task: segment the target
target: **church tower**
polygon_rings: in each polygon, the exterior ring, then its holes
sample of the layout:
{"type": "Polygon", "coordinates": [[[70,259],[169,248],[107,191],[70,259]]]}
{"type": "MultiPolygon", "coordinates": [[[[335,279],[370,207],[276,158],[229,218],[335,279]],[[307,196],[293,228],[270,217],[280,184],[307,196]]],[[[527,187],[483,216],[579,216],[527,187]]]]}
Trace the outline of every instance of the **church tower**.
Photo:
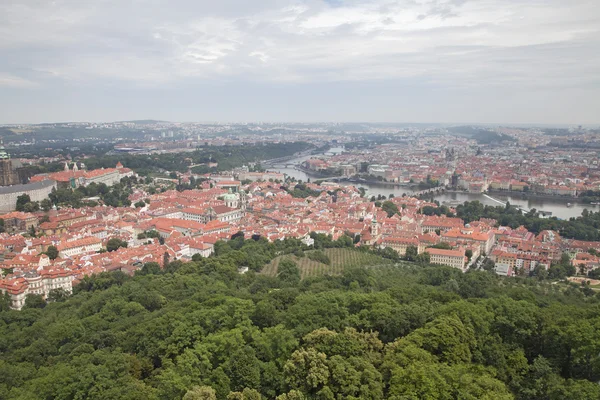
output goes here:
{"type": "Polygon", "coordinates": [[[15,172],[13,169],[13,165],[9,155],[6,151],[1,140],[0,141],[0,186],[9,186],[18,183],[18,180],[15,172]]]}
{"type": "Polygon", "coordinates": [[[238,208],[238,195],[233,193],[230,187],[227,194],[223,196],[223,200],[224,200],[226,206],[230,208],[238,208]]]}
{"type": "Polygon", "coordinates": [[[244,212],[246,210],[248,202],[248,197],[246,191],[242,189],[239,193],[241,206],[241,208],[244,212]]]}
{"type": "Polygon", "coordinates": [[[379,235],[379,225],[375,217],[374,217],[371,222],[371,234],[373,238],[377,238],[379,235]]]}

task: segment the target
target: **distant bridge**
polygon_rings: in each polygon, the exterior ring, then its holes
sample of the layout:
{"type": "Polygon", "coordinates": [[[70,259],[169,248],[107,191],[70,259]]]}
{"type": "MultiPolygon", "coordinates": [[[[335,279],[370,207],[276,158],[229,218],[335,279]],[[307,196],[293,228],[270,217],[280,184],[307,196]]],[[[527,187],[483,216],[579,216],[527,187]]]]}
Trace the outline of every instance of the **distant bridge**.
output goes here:
{"type": "Polygon", "coordinates": [[[266,160],[262,161],[261,164],[267,166],[273,166],[281,163],[285,163],[285,162],[298,157],[297,155],[291,155],[293,156],[288,156],[274,159],[266,160]]]}
{"type": "Polygon", "coordinates": [[[278,164],[264,164],[265,167],[272,169],[284,169],[296,168],[297,164],[293,163],[282,163],[278,164]]]}
{"type": "Polygon", "coordinates": [[[291,164],[286,163],[286,162],[296,158],[302,157],[308,155],[310,155],[313,150],[312,149],[306,151],[297,153],[292,155],[273,159],[265,160],[261,161],[261,165],[266,166],[274,166],[282,163],[286,165],[286,167],[291,164]]]}
{"type": "Polygon", "coordinates": [[[445,187],[432,187],[434,188],[425,189],[417,192],[412,193],[408,193],[406,194],[412,197],[418,197],[427,194],[437,194],[445,192],[445,187]]]}
{"type": "MultiPolygon", "coordinates": [[[[500,200],[494,198],[486,194],[483,194],[483,196],[493,201],[502,205],[506,206],[510,202],[504,202],[500,200]]],[[[524,213],[527,213],[531,210],[515,205],[513,206],[524,213]]]]}

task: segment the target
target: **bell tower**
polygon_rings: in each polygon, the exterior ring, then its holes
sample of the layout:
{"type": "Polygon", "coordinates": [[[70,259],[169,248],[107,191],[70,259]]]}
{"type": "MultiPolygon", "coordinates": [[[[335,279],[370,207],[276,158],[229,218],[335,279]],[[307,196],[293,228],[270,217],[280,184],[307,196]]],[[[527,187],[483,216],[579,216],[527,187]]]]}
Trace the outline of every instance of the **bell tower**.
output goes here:
{"type": "Polygon", "coordinates": [[[379,225],[375,217],[374,217],[371,222],[371,234],[375,239],[379,234],[379,225]]]}
{"type": "Polygon", "coordinates": [[[9,155],[4,148],[3,142],[0,138],[0,186],[9,186],[18,183],[15,171],[13,171],[13,167],[12,162],[9,155]]]}

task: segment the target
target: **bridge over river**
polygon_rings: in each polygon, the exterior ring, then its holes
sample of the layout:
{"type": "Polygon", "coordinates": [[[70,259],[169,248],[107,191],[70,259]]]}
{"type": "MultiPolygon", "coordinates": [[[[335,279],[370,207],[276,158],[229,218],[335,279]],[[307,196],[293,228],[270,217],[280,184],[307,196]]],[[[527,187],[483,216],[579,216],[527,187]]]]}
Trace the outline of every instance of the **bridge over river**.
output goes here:
{"type": "MultiPolygon", "coordinates": [[[[509,203],[494,198],[486,194],[483,194],[484,197],[488,198],[488,199],[505,206],[509,203]]],[[[515,207],[519,210],[525,213],[528,213],[530,210],[526,208],[519,206],[515,205],[511,205],[515,207]]]]}
{"type": "Polygon", "coordinates": [[[410,193],[411,198],[412,197],[417,197],[428,194],[440,194],[446,191],[446,187],[434,187],[432,188],[426,189],[410,193]]]}
{"type": "Polygon", "coordinates": [[[303,158],[311,156],[313,149],[297,153],[293,155],[272,159],[266,160],[261,161],[261,165],[265,167],[273,168],[277,167],[282,168],[287,168],[294,167],[298,164],[303,161],[303,158]]]}

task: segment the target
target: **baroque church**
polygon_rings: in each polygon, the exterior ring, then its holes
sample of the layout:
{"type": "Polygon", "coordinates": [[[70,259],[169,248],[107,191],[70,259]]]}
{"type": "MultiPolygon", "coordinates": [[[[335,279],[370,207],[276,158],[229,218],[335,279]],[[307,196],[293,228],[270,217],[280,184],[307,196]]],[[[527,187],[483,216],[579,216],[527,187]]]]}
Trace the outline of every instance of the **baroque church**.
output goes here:
{"type": "Polygon", "coordinates": [[[21,167],[21,163],[17,160],[12,160],[9,155],[6,151],[1,141],[0,144],[0,186],[9,186],[21,183],[19,177],[17,169],[21,167]]]}

